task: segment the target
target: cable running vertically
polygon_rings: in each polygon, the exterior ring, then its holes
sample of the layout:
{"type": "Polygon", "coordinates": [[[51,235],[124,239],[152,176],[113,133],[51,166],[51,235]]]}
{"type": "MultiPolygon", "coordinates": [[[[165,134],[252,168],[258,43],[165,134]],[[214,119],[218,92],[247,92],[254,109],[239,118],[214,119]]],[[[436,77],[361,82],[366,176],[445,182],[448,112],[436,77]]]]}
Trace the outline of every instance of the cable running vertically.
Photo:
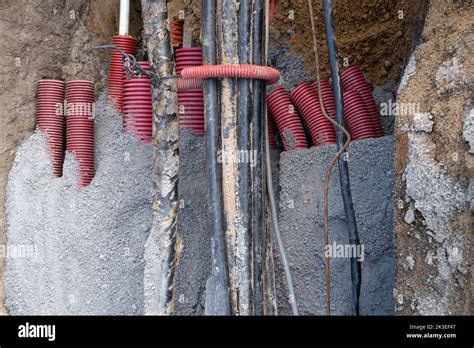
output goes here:
{"type": "MultiPolygon", "coordinates": [[[[335,39],[332,16],[332,0],[324,0],[324,13],[327,44],[330,65],[333,82],[333,88],[335,103],[336,119],[339,124],[344,124],[344,113],[342,99],[342,95],[340,83],[337,53],[335,39]]],[[[340,184],[349,237],[349,242],[357,251],[360,244],[354,208],[352,201],[347,159],[339,156],[338,163],[340,184]]],[[[361,265],[359,259],[355,254],[350,257],[351,269],[352,295],[352,311],[354,315],[359,315],[359,301],[361,285],[361,265]]],[[[343,148],[344,134],[336,128],[336,133],[337,149],[343,148]]]]}
{"type": "MultiPolygon", "coordinates": [[[[329,183],[334,165],[338,160],[339,173],[344,206],[346,217],[348,221],[349,234],[349,238],[351,245],[354,241],[351,236],[353,229],[357,233],[357,228],[355,224],[355,215],[350,194],[350,189],[347,164],[346,158],[340,156],[345,152],[351,141],[351,137],[348,131],[344,127],[344,122],[341,92],[339,82],[337,59],[335,52],[334,35],[332,30],[328,34],[328,28],[326,26],[328,45],[333,81],[334,91],[336,106],[336,120],[329,116],[323,102],[321,91],[320,75],[319,56],[317,45],[317,39],[313,12],[312,1],[308,0],[308,7],[311,23],[313,47],[315,58],[319,100],[323,114],[336,128],[337,151],[335,155],[329,163],[324,180],[324,225],[323,236],[325,245],[324,250],[326,251],[329,245],[329,225],[328,208],[329,183]]],[[[326,314],[331,315],[330,263],[330,258],[328,253],[325,253],[326,261],[326,314]]],[[[353,284],[353,311],[357,316],[358,312],[358,295],[354,298],[353,258],[351,258],[351,276],[353,284]]],[[[324,4],[326,9],[328,5],[325,0],[324,4]]],[[[359,281],[360,279],[360,263],[359,265],[359,281]]],[[[325,11],[326,24],[328,19],[325,11]]],[[[330,25],[332,29],[332,20],[330,25]]],[[[360,290],[360,281],[359,283],[359,292],[360,290]]],[[[332,18],[330,11],[329,14],[332,18]]]]}
{"type": "MultiPolygon", "coordinates": [[[[273,228],[277,242],[282,264],[288,288],[289,295],[289,299],[293,315],[299,315],[292,277],[280,232],[272,180],[271,166],[270,149],[268,133],[268,115],[266,101],[264,104],[264,122],[265,144],[265,160],[267,187],[271,212],[271,216],[273,228]]],[[[266,13],[265,18],[265,47],[264,62],[267,63],[268,57],[269,24],[269,0],[265,0],[265,9],[266,13]]]]}
{"type": "MultiPolygon", "coordinates": [[[[206,79],[204,83],[205,127],[207,166],[209,189],[210,213],[212,236],[212,279],[208,284],[206,294],[212,297],[206,300],[206,314],[213,315],[231,315],[231,308],[229,290],[229,278],[226,254],[226,244],[225,240],[221,180],[222,175],[218,161],[218,151],[220,147],[220,114],[218,110],[218,92],[216,79],[206,79]]],[[[216,0],[202,0],[203,50],[203,64],[216,64],[215,25],[216,0]]]]}

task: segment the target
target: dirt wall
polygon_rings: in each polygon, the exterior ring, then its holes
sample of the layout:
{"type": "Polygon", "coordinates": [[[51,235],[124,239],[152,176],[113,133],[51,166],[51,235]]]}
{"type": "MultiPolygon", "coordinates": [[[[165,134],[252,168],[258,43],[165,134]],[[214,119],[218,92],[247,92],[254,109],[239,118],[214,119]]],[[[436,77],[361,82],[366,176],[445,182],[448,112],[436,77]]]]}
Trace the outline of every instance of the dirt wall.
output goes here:
{"type": "MultiPolygon", "coordinates": [[[[333,0],[334,14],[335,35],[337,40],[339,60],[341,65],[345,63],[344,59],[347,58],[347,63],[360,66],[368,76],[371,82],[379,85],[391,80],[399,78],[407,56],[410,52],[413,39],[416,35],[416,30],[423,21],[423,11],[426,1],[410,0],[381,0],[363,1],[333,0]]],[[[313,50],[311,28],[306,0],[280,0],[277,5],[276,14],[271,24],[273,39],[277,41],[277,45],[288,46],[294,55],[300,55],[303,59],[306,72],[309,77],[314,79],[316,70],[313,50]]],[[[330,76],[324,30],[324,24],[322,8],[322,1],[313,1],[316,21],[315,20],[322,72],[326,76],[330,76]]]]}
{"type": "Polygon", "coordinates": [[[420,44],[411,58],[401,84],[398,101],[399,106],[416,106],[415,112],[397,114],[395,167],[396,171],[396,208],[395,212],[397,259],[397,275],[395,292],[397,313],[407,315],[416,314],[427,315],[472,314],[472,285],[471,281],[472,253],[472,225],[474,156],[474,113],[472,101],[474,86],[474,64],[472,58],[474,37],[472,26],[474,7],[471,1],[445,1],[437,0],[431,2],[420,44]]]}

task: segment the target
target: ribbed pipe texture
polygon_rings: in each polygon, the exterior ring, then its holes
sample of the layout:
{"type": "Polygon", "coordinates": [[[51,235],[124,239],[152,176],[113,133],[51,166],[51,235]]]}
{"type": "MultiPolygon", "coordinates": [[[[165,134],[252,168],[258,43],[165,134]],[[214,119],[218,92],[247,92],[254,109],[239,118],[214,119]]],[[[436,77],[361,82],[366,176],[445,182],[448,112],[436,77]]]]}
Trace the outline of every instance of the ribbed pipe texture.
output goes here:
{"type": "Polygon", "coordinates": [[[53,174],[56,178],[62,176],[62,171],[64,151],[63,152],[64,132],[64,118],[63,114],[64,110],[63,106],[64,102],[65,86],[64,82],[59,80],[40,80],[38,84],[38,91],[36,115],[37,128],[45,134],[46,138],[46,145],[52,161],[53,169],[53,174]]]}
{"type": "Polygon", "coordinates": [[[243,64],[239,65],[213,65],[199,66],[186,68],[181,71],[181,76],[184,78],[199,78],[203,79],[210,78],[236,78],[257,79],[266,80],[268,84],[273,84],[279,81],[280,77],[279,71],[273,68],[265,66],[260,66],[248,64],[243,64]]]}
{"type": "MultiPolygon", "coordinates": [[[[178,79],[178,114],[180,127],[183,129],[190,129],[197,135],[204,135],[204,107],[203,84],[203,80],[199,78],[192,78],[188,79],[178,79]]],[[[190,67],[198,66],[202,66],[202,49],[199,47],[193,47],[189,48],[178,48],[176,51],[176,73],[179,74],[190,67]]]]}
{"type": "Polygon", "coordinates": [[[325,117],[320,106],[319,99],[314,87],[306,82],[303,82],[296,87],[291,93],[291,100],[296,106],[303,118],[311,136],[312,142],[314,146],[319,146],[329,144],[334,144],[336,141],[336,136],[334,127],[325,117]]]}
{"type": "Polygon", "coordinates": [[[268,109],[275,121],[284,146],[285,151],[297,149],[303,149],[308,148],[305,132],[301,121],[291,101],[287,91],[282,86],[278,86],[273,92],[268,95],[267,100],[268,109]]]}
{"type": "MultiPolygon", "coordinates": [[[[123,97],[122,93],[124,76],[124,70],[122,60],[122,55],[117,50],[113,49],[111,53],[111,58],[109,71],[108,90],[108,103],[121,113],[123,105],[123,97]]],[[[118,47],[127,54],[136,55],[136,39],[131,36],[115,35],[112,40],[114,45],[118,47]]]]}
{"type": "Polygon", "coordinates": [[[367,110],[367,116],[371,121],[375,131],[375,137],[380,137],[384,136],[384,131],[381,122],[378,109],[372,94],[372,87],[366,80],[361,69],[356,66],[351,66],[344,70],[341,74],[341,80],[344,91],[345,92],[351,89],[357,91],[360,95],[364,103],[367,110]]]}
{"type": "Polygon", "coordinates": [[[79,167],[79,186],[83,187],[89,185],[94,176],[94,82],[85,80],[75,80],[67,82],[66,88],[67,110],[67,151],[75,154],[79,167]]]}
{"type": "MultiPolygon", "coordinates": [[[[150,80],[147,76],[134,76],[132,79],[124,81],[123,88],[123,122],[124,130],[133,132],[135,137],[143,143],[150,143],[153,135],[152,128],[152,100],[150,80]]],[[[145,70],[149,71],[149,61],[141,61],[137,63],[145,70]]]]}

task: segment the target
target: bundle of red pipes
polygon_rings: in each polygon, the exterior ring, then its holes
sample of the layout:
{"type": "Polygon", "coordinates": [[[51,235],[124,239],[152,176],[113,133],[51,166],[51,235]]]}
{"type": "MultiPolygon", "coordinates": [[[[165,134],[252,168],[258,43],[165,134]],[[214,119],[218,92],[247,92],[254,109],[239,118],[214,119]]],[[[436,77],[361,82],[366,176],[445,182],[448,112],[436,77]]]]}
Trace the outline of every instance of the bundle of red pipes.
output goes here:
{"type": "Polygon", "coordinates": [[[64,82],[59,80],[52,80],[44,79],[39,81],[38,88],[37,111],[37,126],[46,136],[46,144],[52,161],[53,169],[53,176],[58,177],[62,176],[63,154],[64,124],[63,114],[64,92],[64,82]]]}
{"type": "Polygon", "coordinates": [[[314,147],[317,146],[336,143],[336,138],[334,126],[327,120],[322,111],[317,92],[311,85],[306,82],[303,82],[296,87],[291,93],[291,99],[301,114],[309,130],[314,147]]]}
{"type": "Polygon", "coordinates": [[[352,139],[357,140],[377,137],[372,120],[368,116],[368,112],[363,100],[357,91],[352,89],[345,89],[343,97],[345,116],[345,120],[349,131],[352,137],[352,139]]]}
{"type": "MultiPolygon", "coordinates": [[[[123,125],[125,131],[132,131],[135,137],[144,143],[150,143],[152,139],[152,101],[150,79],[146,76],[134,76],[132,79],[123,81],[123,125]]],[[[148,61],[141,61],[137,63],[145,70],[149,71],[150,67],[148,61]]]]}
{"type": "Polygon", "coordinates": [[[82,187],[89,185],[94,176],[94,82],[85,80],[74,80],[67,83],[66,91],[67,107],[67,150],[75,154],[79,167],[79,177],[78,184],[82,187]]]}
{"type": "MultiPolygon", "coordinates": [[[[117,50],[113,49],[111,53],[111,59],[110,64],[108,86],[109,102],[117,111],[121,112],[123,105],[123,97],[122,93],[124,76],[123,57],[117,50]]],[[[136,53],[136,40],[134,37],[126,35],[115,35],[112,40],[114,45],[118,47],[125,53],[135,55],[136,53]]]]}
{"type": "MultiPolygon", "coordinates": [[[[296,135],[302,133],[294,129],[284,129],[288,124],[288,120],[292,118],[293,128],[300,121],[296,112],[292,117],[285,111],[294,104],[302,117],[309,131],[313,145],[318,146],[335,143],[336,139],[334,126],[325,118],[320,104],[318,92],[318,84],[316,80],[310,84],[306,82],[301,83],[292,91],[288,100],[283,95],[287,92],[280,86],[273,92],[268,95],[268,106],[269,116],[274,118],[283,141],[285,150],[289,149],[284,133],[296,135]],[[280,120],[286,119],[286,123],[280,120]]],[[[375,101],[372,95],[372,87],[365,79],[362,72],[358,67],[352,66],[342,72],[341,77],[343,88],[343,99],[345,119],[348,130],[351,134],[353,140],[381,137],[384,133],[375,101]]],[[[322,78],[320,81],[321,95],[325,110],[330,117],[335,118],[335,102],[332,88],[328,80],[322,78]]],[[[303,148],[301,141],[299,148],[303,148]]]]}
{"type": "Polygon", "coordinates": [[[268,108],[277,125],[280,135],[282,139],[285,151],[296,149],[304,149],[308,147],[306,137],[303,126],[286,90],[280,84],[273,92],[269,94],[267,100],[268,108]]]}
{"type": "Polygon", "coordinates": [[[344,92],[344,104],[348,110],[346,110],[346,117],[350,132],[353,133],[354,139],[363,139],[356,136],[362,133],[364,138],[371,137],[380,137],[384,136],[383,128],[379,116],[379,112],[372,94],[372,87],[365,79],[362,71],[356,66],[351,66],[341,72],[341,80],[344,92]],[[371,134],[374,136],[367,136],[371,134]]]}

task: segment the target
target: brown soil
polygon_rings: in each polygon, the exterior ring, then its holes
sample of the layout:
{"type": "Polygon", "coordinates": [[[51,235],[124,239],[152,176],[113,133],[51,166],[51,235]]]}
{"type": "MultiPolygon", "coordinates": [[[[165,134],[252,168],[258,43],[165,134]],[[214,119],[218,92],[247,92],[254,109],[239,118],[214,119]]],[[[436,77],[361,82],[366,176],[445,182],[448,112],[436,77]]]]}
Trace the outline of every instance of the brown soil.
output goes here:
{"type": "MultiPolygon", "coordinates": [[[[435,161],[443,163],[451,179],[466,188],[474,171],[473,156],[468,153],[468,144],[463,140],[462,131],[465,116],[472,100],[474,85],[474,65],[472,56],[474,38],[472,23],[474,12],[473,2],[445,1],[438,0],[431,3],[422,38],[423,42],[416,51],[416,72],[398,98],[398,102],[405,103],[416,102],[420,104],[421,112],[433,114],[434,128],[428,137],[429,143],[434,145],[435,161]],[[436,73],[443,63],[457,58],[462,68],[462,75],[449,90],[441,93],[440,82],[436,80],[436,73]]],[[[440,272],[435,259],[434,266],[428,264],[424,257],[429,253],[440,253],[436,248],[447,248],[453,240],[461,241],[464,265],[471,262],[472,215],[467,206],[465,210],[460,212],[450,220],[450,234],[442,246],[433,242],[427,233],[423,217],[417,211],[415,223],[410,225],[403,220],[407,209],[395,209],[396,243],[398,250],[397,273],[397,290],[399,295],[403,295],[404,301],[398,308],[398,313],[405,315],[418,314],[417,306],[419,298],[430,298],[439,303],[446,298],[446,306],[450,312],[445,314],[472,314],[472,288],[470,275],[455,271],[447,281],[439,281],[440,272]],[[409,255],[415,255],[414,269],[406,269],[406,260],[409,255]]],[[[404,201],[406,196],[403,176],[406,166],[408,150],[407,135],[401,128],[411,122],[412,115],[397,117],[397,148],[395,163],[397,173],[396,188],[396,201],[404,201]]]]}
{"type": "MultiPolygon", "coordinates": [[[[411,49],[415,29],[423,17],[423,7],[424,1],[412,0],[401,0],[396,2],[392,0],[360,1],[334,0],[334,21],[339,60],[342,67],[344,59],[348,58],[349,64],[359,65],[366,73],[371,81],[377,85],[399,77],[405,60],[411,49]],[[403,18],[399,18],[399,11],[403,11],[403,18]]],[[[304,59],[307,72],[310,77],[315,78],[315,60],[313,50],[311,28],[306,0],[280,0],[277,7],[277,11],[271,25],[274,36],[277,40],[282,40],[290,45],[294,53],[302,55],[304,59]],[[290,19],[293,13],[295,19],[290,19]]],[[[322,8],[322,1],[313,1],[318,39],[318,45],[323,74],[329,76],[324,29],[324,22],[322,8]]]]}

